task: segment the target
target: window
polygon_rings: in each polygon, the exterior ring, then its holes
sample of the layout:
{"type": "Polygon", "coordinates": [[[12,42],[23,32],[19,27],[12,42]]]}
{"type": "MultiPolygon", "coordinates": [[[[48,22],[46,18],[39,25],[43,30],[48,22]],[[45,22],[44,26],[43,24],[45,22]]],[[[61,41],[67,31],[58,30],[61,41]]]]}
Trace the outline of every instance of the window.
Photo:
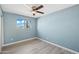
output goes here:
{"type": "Polygon", "coordinates": [[[30,29],[30,25],[31,21],[30,20],[26,20],[24,17],[21,17],[17,18],[17,22],[16,20],[17,25],[17,29],[24,29],[29,30],[30,29]]]}
{"type": "Polygon", "coordinates": [[[24,29],[25,28],[25,24],[26,22],[24,18],[18,18],[17,21],[17,27],[20,29],[24,29]]]}

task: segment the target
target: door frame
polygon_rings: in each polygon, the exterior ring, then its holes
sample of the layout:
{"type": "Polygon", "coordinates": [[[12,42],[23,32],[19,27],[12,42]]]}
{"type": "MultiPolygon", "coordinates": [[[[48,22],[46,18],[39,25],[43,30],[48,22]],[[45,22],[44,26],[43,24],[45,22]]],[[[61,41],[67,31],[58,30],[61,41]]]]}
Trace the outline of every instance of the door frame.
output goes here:
{"type": "Polygon", "coordinates": [[[2,24],[1,15],[0,17],[0,51],[1,53],[2,45],[2,24]]]}
{"type": "Polygon", "coordinates": [[[3,26],[4,28],[3,23],[3,16],[0,16],[0,19],[1,23],[0,21],[1,25],[0,24],[1,28],[0,31],[1,31],[0,35],[1,33],[0,40],[0,54],[2,51],[1,52],[2,48],[2,47],[4,43],[4,33],[3,26]]]}

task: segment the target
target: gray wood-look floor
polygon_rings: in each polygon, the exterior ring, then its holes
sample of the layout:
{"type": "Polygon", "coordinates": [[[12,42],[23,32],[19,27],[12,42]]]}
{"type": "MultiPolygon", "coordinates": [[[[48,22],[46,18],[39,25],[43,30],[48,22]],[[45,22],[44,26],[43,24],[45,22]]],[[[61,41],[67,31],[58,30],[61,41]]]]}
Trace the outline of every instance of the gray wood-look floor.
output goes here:
{"type": "Polygon", "coordinates": [[[20,43],[14,44],[9,46],[3,47],[2,51],[3,49],[3,52],[1,53],[6,54],[72,54],[72,52],[67,51],[63,49],[50,44],[37,39],[33,39],[35,40],[32,40],[20,43]]]}

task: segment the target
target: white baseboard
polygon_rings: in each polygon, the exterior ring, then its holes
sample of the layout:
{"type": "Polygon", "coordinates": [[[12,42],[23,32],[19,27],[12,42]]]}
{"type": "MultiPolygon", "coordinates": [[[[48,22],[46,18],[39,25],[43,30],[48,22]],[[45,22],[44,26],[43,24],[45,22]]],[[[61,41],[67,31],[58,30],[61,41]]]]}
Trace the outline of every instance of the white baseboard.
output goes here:
{"type": "Polygon", "coordinates": [[[42,40],[43,41],[56,46],[63,49],[71,52],[77,54],[79,54],[79,52],[77,52],[71,49],[67,48],[64,47],[54,43],[48,41],[40,38],[36,38],[42,40]]]}
{"type": "Polygon", "coordinates": [[[8,46],[10,45],[19,43],[31,40],[36,39],[38,37],[34,37],[32,38],[26,39],[14,42],[13,43],[5,44],[2,45],[3,47],[8,46]]]}

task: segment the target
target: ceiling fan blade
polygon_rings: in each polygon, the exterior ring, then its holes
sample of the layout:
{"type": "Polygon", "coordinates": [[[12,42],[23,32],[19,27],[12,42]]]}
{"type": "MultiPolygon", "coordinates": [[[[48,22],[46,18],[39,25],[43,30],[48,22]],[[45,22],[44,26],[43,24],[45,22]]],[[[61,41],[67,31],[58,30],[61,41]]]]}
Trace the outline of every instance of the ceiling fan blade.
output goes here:
{"type": "Polygon", "coordinates": [[[39,13],[44,14],[44,12],[38,11],[35,12],[39,13]]]}
{"type": "Polygon", "coordinates": [[[35,10],[39,10],[39,9],[43,8],[43,5],[41,5],[33,9],[35,12],[35,10]]]}

